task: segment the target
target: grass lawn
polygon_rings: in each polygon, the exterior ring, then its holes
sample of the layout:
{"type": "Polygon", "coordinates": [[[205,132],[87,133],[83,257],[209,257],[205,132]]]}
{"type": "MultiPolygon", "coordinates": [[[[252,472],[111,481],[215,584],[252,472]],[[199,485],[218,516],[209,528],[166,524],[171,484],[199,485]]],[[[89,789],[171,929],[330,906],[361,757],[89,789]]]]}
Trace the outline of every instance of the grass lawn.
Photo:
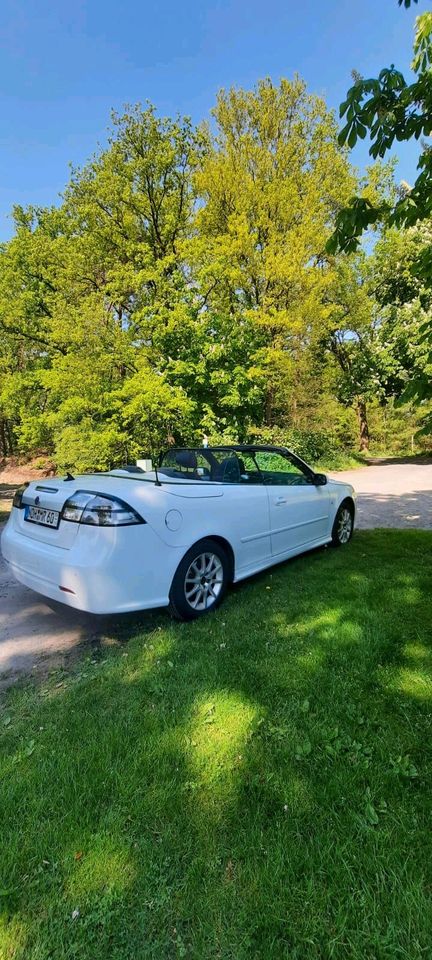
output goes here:
{"type": "Polygon", "coordinates": [[[432,533],[379,531],[357,534],[349,548],[320,550],[235,588],[218,614],[193,625],[173,624],[164,613],[128,619],[113,629],[114,646],[102,648],[67,672],[6,691],[0,709],[0,960],[176,960],[331,960],[413,960],[432,957],[432,833],[431,829],[432,709],[432,533]]]}
{"type": "Polygon", "coordinates": [[[367,467],[367,462],[364,455],[340,451],[340,453],[336,453],[331,457],[326,460],[316,462],[311,464],[316,472],[341,471],[345,471],[367,467]]]}

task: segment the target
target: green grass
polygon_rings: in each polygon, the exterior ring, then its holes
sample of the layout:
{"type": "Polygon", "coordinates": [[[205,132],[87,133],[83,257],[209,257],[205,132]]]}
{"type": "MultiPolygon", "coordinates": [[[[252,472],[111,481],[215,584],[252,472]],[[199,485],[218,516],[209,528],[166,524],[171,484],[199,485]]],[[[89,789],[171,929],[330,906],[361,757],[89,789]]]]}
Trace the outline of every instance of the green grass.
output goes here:
{"type": "Polygon", "coordinates": [[[163,614],[135,617],[115,626],[102,646],[67,672],[6,691],[0,712],[0,957],[4,960],[154,960],[332,960],[413,960],[432,956],[432,835],[431,831],[432,621],[432,535],[426,531],[358,533],[349,548],[320,550],[235,588],[216,615],[193,625],[174,624],[163,614]]]}

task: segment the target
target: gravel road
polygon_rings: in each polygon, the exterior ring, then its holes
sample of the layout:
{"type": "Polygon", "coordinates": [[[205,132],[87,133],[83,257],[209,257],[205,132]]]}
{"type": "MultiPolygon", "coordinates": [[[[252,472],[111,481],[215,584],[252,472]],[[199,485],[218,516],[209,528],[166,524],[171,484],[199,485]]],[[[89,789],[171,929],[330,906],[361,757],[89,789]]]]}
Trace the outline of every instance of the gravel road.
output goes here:
{"type": "Polygon", "coordinates": [[[413,528],[432,529],[432,464],[394,463],[381,464],[355,470],[331,474],[335,479],[345,480],[352,484],[357,493],[357,527],[361,529],[383,528],[413,528]]]}
{"type": "MultiPolygon", "coordinates": [[[[87,650],[102,637],[109,643],[116,636],[112,618],[98,618],[78,612],[53,602],[46,602],[36,594],[16,583],[10,575],[0,556],[0,675],[5,683],[23,674],[59,667],[64,663],[67,655],[81,644],[86,644],[87,650]]],[[[350,481],[358,492],[357,526],[362,529],[380,527],[432,529],[432,464],[406,463],[382,464],[331,475],[335,478],[350,481]]]]}

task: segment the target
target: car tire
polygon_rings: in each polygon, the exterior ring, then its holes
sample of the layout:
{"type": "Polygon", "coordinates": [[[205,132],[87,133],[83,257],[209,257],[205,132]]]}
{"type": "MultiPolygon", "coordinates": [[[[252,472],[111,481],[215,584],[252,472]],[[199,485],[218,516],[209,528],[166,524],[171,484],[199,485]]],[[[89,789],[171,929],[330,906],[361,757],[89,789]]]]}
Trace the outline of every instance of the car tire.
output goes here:
{"type": "Polygon", "coordinates": [[[338,547],[346,545],[352,537],[354,528],[354,509],[353,505],[349,500],[345,500],[340,505],[336,514],[332,530],[332,545],[338,547]]]}
{"type": "Polygon", "coordinates": [[[220,605],[226,593],[229,579],[229,561],[226,553],[221,545],[213,539],[209,538],[198,542],[186,554],[180,563],[174,576],[170,592],[170,612],[177,619],[185,621],[193,620],[213,611],[220,605]]]}

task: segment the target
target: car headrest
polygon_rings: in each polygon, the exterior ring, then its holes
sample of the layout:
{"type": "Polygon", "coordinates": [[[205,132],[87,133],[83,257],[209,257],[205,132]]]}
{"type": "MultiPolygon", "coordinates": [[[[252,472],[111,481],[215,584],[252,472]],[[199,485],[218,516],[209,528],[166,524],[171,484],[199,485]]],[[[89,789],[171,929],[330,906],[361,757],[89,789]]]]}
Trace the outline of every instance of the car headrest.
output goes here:
{"type": "Polygon", "coordinates": [[[236,455],[231,455],[223,460],[220,465],[220,480],[227,482],[240,482],[240,466],[239,461],[236,455]]]}
{"type": "Polygon", "coordinates": [[[197,465],[197,460],[195,452],[190,450],[181,450],[176,452],[175,456],[175,460],[176,464],[184,468],[192,469],[196,469],[197,465]]]}

